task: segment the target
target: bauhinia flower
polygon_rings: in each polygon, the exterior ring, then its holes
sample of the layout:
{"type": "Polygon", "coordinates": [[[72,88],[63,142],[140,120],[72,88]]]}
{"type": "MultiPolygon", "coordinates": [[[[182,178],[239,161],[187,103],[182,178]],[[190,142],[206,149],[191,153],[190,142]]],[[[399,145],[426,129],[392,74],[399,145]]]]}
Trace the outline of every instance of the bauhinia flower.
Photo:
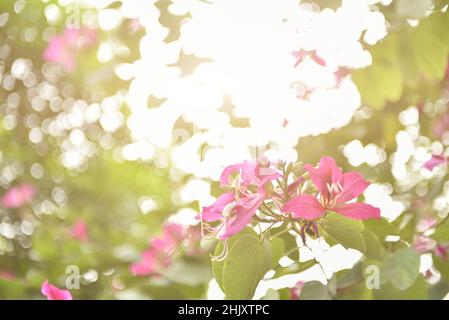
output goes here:
{"type": "Polygon", "coordinates": [[[290,288],[290,292],[291,300],[299,300],[300,298],[301,293],[302,289],[304,286],[304,282],[302,281],[298,281],[295,285],[294,287],[290,288]]]}
{"type": "Polygon", "coordinates": [[[79,241],[84,242],[88,241],[88,236],[87,225],[84,220],[80,219],[78,219],[75,223],[71,229],[71,236],[75,239],[79,241]]]}
{"type": "Polygon", "coordinates": [[[45,280],[41,287],[41,293],[45,296],[46,296],[48,300],[73,300],[71,293],[67,290],[60,289],[53,285],[48,282],[48,280],[45,280]]]}
{"type": "Polygon", "coordinates": [[[435,247],[435,255],[444,260],[448,260],[449,253],[449,249],[448,246],[445,246],[440,244],[435,247]]]}
{"type": "Polygon", "coordinates": [[[173,223],[168,223],[164,228],[163,233],[161,236],[153,238],[150,242],[150,247],[142,253],[140,261],[132,264],[130,268],[132,273],[135,275],[142,276],[159,274],[162,270],[162,269],[167,267],[171,264],[172,258],[171,258],[175,251],[178,245],[182,242],[185,237],[185,228],[181,225],[173,223]]]}
{"type": "Polygon", "coordinates": [[[436,245],[436,241],[426,236],[422,235],[416,235],[413,242],[412,247],[415,250],[420,253],[425,253],[433,249],[436,245]]]}
{"type": "Polygon", "coordinates": [[[32,199],[36,192],[36,189],[32,185],[27,183],[23,183],[13,187],[8,190],[0,199],[0,204],[4,207],[10,209],[17,208],[21,207],[32,199]]]}
{"type": "Polygon", "coordinates": [[[76,66],[76,52],[82,49],[92,46],[96,41],[97,35],[95,30],[84,28],[80,29],[76,28],[66,28],[62,34],[54,36],[49,42],[49,43],[43,54],[44,61],[60,63],[66,71],[73,71],[76,66]]]}
{"type": "Polygon", "coordinates": [[[430,159],[423,164],[423,167],[431,171],[436,167],[438,166],[445,165],[448,163],[448,157],[444,157],[440,155],[432,155],[430,159]]]}
{"type": "Polygon", "coordinates": [[[226,167],[221,174],[220,181],[221,186],[233,190],[219,196],[214,204],[210,206],[204,207],[199,217],[204,222],[211,222],[220,221],[220,224],[214,228],[208,229],[221,240],[225,240],[244,229],[251,221],[257,210],[267,197],[268,193],[266,189],[266,185],[273,180],[278,178],[280,175],[270,164],[267,160],[262,159],[258,161],[245,161],[226,167]],[[234,173],[235,177],[231,179],[234,173]]]}
{"type": "Polygon", "coordinates": [[[380,209],[361,202],[349,202],[362,194],[369,184],[360,174],[355,172],[343,173],[341,169],[337,166],[333,158],[329,157],[323,157],[320,161],[318,169],[308,164],[304,166],[317,190],[319,194],[315,195],[301,194],[293,198],[286,203],[283,208],[283,212],[287,213],[291,213],[294,218],[300,218],[310,220],[320,218],[330,211],[336,212],[352,219],[362,220],[376,218],[380,218],[380,209]]]}

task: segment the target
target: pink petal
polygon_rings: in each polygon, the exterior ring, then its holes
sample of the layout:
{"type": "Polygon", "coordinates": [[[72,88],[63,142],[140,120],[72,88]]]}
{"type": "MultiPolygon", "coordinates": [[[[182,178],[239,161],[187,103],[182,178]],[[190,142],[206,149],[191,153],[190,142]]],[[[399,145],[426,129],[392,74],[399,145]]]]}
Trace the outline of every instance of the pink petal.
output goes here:
{"type": "Polygon", "coordinates": [[[342,187],[342,189],[337,196],[338,203],[346,202],[353,199],[357,197],[365,191],[369,184],[359,173],[353,172],[343,174],[340,180],[340,184],[342,187]]]}
{"type": "Polygon", "coordinates": [[[318,218],[324,215],[325,210],[315,197],[308,195],[300,195],[287,202],[284,206],[282,211],[287,213],[290,212],[292,213],[293,217],[298,218],[308,219],[310,220],[318,218]]]}
{"type": "Polygon", "coordinates": [[[199,216],[206,222],[211,222],[219,220],[223,218],[222,213],[225,207],[229,204],[235,200],[235,198],[234,193],[230,192],[229,193],[225,193],[219,196],[215,202],[215,203],[210,206],[204,207],[202,212],[199,216]]]}
{"type": "Polygon", "coordinates": [[[73,238],[79,241],[84,242],[88,241],[88,237],[87,224],[82,219],[78,219],[75,223],[71,230],[71,234],[73,238]]]}
{"type": "Polygon", "coordinates": [[[230,184],[230,183],[229,179],[232,174],[238,171],[242,168],[242,163],[237,163],[239,164],[230,165],[224,168],[220,177],[220,182],[221,186],[226,186],[230,184]]]}
{"type": "Polygon", "coordinates": [[[318,189],[321,194],[327,196],[329,192],[328,189],[328,185],[336,183],[341,179],[342,173],[341,169],[337,166],[335,160],[330,157],[324,157],[320,159],[319,168],[315,168],[307,163],[304,167],[308,172],[313,182],[318,189]]]}
{"type": "Polygon", "coordinates": [[[423,164],[423,167],[431,171],[434,167],[442,165],[444,165],[447,163],[447,159],[445,157],[438,155],[432,155],[432,157],[427,161],[423,164]]]}
{"type": "Polygon", "coordinates": [[[48,300],[73,300],[71,293],[67,290],[63,290],[56,287],[48,283],[48,280],[45,280],[41,287],[41,293],[46,296],[48,300]]]}
{"type": "Polygon", "coordinates": [[[34,187],[31,184],[26,183],[20,184],[9,189],[0,199],[0,203],[3,207],[11,209],[18,208],[22,206],[28,202],[33,198],[36,191],[34,187]]]}
{"type": "Polygon", "coordinates": [[[358,220],[375,219],[380,218],[380,209],[364,203],[357,202],[355,203],[349,203],[337,206],[333,208],[334,211],[347,217],[358,220]]]}
{"type": "Polygon", "coordinates": [[[130,268],[132,273],[135,275],[139,276],[143,276],[150,275],[156,273],[156,272],[158,265],[157,255],[156,251],[152,249],[148,249],[143,253],[140,261],[132,264],[130,268]]]}
{"type": "MultiPolygon", "coordinates": [[[[222,241],[241,231],[251,222],[254,215],[261,204],[265,198],[265,194],[260,194],[251,202],[252,206],[248,207],[239,205],[234,206],[233,213],[231,217],[226,219],[224,223],[222,228],[218,234],[218,236],[222,241]]],[[[248,204],[250,202],[245,200],[248,204]]]]}

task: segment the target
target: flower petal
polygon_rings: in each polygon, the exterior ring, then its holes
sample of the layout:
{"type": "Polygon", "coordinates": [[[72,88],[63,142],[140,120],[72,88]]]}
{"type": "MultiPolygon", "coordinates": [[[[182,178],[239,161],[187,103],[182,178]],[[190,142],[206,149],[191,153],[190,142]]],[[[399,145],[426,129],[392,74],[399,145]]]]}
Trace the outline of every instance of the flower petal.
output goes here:
{"type": "Polygon", "coordinates": [[[423,164],[423,167],[431,171],[434,167],[446,164],[447,163],[447,159],[439,155],[432,155],[432,157],[427,161],[423,164]]]}
{"type": "Polygon", "coordinates": [[[224,224],[221,230],[218,234],[218,236],[221,240],[225,240],[235,234],[243,230],[251,221],[257,210],[265,198],[265,193],[261,193],[256,199],[253,199],[251,207],[248,207],[240,205],[236,205],[234,208],[231,216],[225,220],[224,224]]]}
{"type": "Polygon", "coordinates": [[[307,163],[304,167],[308,172],[313,182],[318,189],[321,194],[328,196],[329,191],[327,186],[335,183],[339,181],[342,175],[342,171],[336,164],[335,160],[330,157],[323,157],[320,161],[318,168],[315,168],[307,163]]]}
{"type": "Polygon", "coordinates": [[[337,202],[340,203],[346,202],[353,199],[357,197],[365,191],[369,184],[363,177],[363,176],[358,173],[354,172],[350,172],[342,175],[339,183],[342,187],[342,189],[337,196],[337,202]]]}
{"type": "Polygon", "coordinates": [[[60,289],[55,286],[51,285],[48,281],[49,280],[45,280],[41,287],[41,293],[45,296],[46,296],[48,300],[73,300],[71,293],[68,290],[64,290],[60,289]]]}
{"type": "Polygon", "coordinates": [[[358,220],[376,219],[380,218],[380,209],[364,203],[358,202],[354,203],[349,203],[332,208],[336,212],[350,218],[358,220]]]}
{"type": "Polygon", "coordinates": [[[230,192],[229,193],[225,193],[221,195],[216,199],[215,203],[210,206],[204,207],[202,213],[200,214],[200,218],[201,218],[206,222],[211,222],[219,220],[223,218],[222,213],[224,209],[229,203],[233,202],[235,198],[234,193],[230,192]]]}
{"type": "Polygon", "coordinates": [[[286,212],[291,212],[295,218],[314,219],[318,218],[324,215],[325,210],[315,197],[308,195],[300,195],[287,202],[284,206],[282,211],[288,213],[286,212]]]}

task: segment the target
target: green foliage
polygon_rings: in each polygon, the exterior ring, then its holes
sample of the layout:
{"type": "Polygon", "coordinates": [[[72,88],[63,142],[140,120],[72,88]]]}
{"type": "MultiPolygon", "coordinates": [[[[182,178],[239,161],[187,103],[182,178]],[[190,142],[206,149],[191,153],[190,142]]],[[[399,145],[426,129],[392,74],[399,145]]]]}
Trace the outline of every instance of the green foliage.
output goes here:
{"type": "MultiPolygon", "coordinates": [[[[449,29],[449,13],[434,12],[430,17],[421,21],[417,27],[406,26],[402,29],[392,33],[385,39],[369,49],[373,59],[372,65],[366,68],[354,71],[352,75],[365,103],[377,109],[381,109],[389,103],[397,103],[408,89],[415,89],[422,84],[423,79],[434,83],[442,80],[447,64],[449,52],[449,41],[448,34],[440,31],[449,29]]],[[[410,1],[401,1],[397,3],[398,11],[406,15],[411,10],[421,17],[423,11],[413,7],[414,3],[420,7],[424,2],[410,1]]]]}
{"type": "Polygon", "coordinates": [[[251,299],[259,282],[267,271],[271,269],[272,261],[270,243],[267,241],[262,241],[258,235],[253,231],[248,228],[248,231],[235,235],[231,244],[229,244],[229,251],[224,261],[213,261],[214,275],[217,281],[222,287],[227,299],[251,299]]]}
{"type": "Polygon", "coordinates": [[[405,290],[411,287],[415,282],[417,278],[419,273],[420,261],[420,255],[415,251],[409,248],[404,248],[398,250],[391,254],[387,256],[383,262],[382,269],[382,282],[388,281],[392,284],[399,290],[405,290]]]}
{"type": "Polygon", "coordinates": [[[362,234],[364,227],[363,222],[351,219],[350,219],[336,213],[329,213],[326,217],[322,224],[323,228],[328,235],[338,243],[342,245],[346,248],[352,248],[358,250],[363,253],[366,251],[365,241],[362,234]]]}

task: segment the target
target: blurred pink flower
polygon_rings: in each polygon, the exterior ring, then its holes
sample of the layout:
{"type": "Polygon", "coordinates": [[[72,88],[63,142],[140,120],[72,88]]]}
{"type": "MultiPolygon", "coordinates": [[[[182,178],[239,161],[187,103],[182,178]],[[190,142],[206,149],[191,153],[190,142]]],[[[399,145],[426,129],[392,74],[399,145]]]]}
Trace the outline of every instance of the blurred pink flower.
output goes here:
{"type": "Polygon", "coordinates": [[[0,203],[3,207],[8,208],[18,208],[22,206],[31,200],[36,193],[36,189],[32,185],[27,183],[23,183],[13,187],[8,190],[0,199],[0,203]]]}
{"type": "Polygon", "coordinates": [[[317,51],[309,51],[301,49],[302,50],[297,51],[293,51],[292,53],[296,60],[294,67],[296,67],[307,57],[309,57],[318,64],[322,66],[326,66],[326,64],[325,60],[320,57],[316,52],[317,51]]]}
{"type": "Polygon", "coordinates": [[[437,245],[435,249],[435,255],[439,257],[444,260],[447,260],[448,258],[448,246],[438,245],[437,245]]]}
{"type": "Polygon", "coordinates": [[[79,29],[75,28],[66,28],[62,34],[56,35],[49,41],[48,45],[43,54],[44,60],[50,62],[56,62],[61,64],[66,71],[73,71],[76,66],[76,54],[79,50],[90,47],[97,41],[97,34],[95,30],[86,28],[79,29]]]}
{"type": "Polygon", "coordinates": [[[423,164],[423,167],[431,171],[432,170],[437,166],[444,165],[446,165],[447,164],[448,158],[444,157],[440,155],[432,155],[430,159],[423,164]]]}
{"type": "Polygon", "coordinates": [[[307,164],[304,167],[310,175],[311,179],[319,192],[318,198],[310,195],[299,195],[287,202],[283,207],[283,211],[287,213],[292,213],[293,217],[312,220],[324,216],[327,211],[334,211],[345,216],[353,219],[362,220],[376,218],[380,218],[380,209],[364,203],[358,202],[346,203],[349,201],[355,199],[362,194],[369,184],[360,174],[355,172],[343,173],[341,169],[337,166],[334,159],[330,157],[323,157],[320,161],[318,168],[312,166],[307,164]]]}
{"type": "Polygon", "coordinates": [[[291,301],[292,300],[299,300],[302,289],[304,285],[304,282],[302,281],[298,281],[295,285],[294,287],[290,288],[291,301]]]}
{"type": "Polygon", "coordinates": [[[78,219],[73,226],[71,230],[71,235],[73,238],[82,242],[84,242],[88,241],[88,232],[87,225],[84,220],[80,219],[78,219]]]}
{"type": "Polygon", "coordinates": [[[16,279],[15,275],[9,271],[1,270],[0,271],[0,279],[8,280],[12,280],[16,279]]]}
{"type": "Polygon", "coordinates": [[[63,290],[56,287],[48,283],[48,280],[45,280],[41,287],[41,293],[45,296],[46,296],[48,300],[73,300],[71,293],[67,290],[63,290]]]}
{"type": "Polygon", "coordinates": [[[413,242],[412,247],[414,249],[418,252],[421,253],[425,253],[434,248],[436,244],[436,241],[428,237],[421,235],[416,235],[413,242]]]}
{"type": "Polygon", "coordinates": [[[185,228],[181,225],[173,223],[167,223],[165,226],[161,236],[151,239],[149,248],[143,252],[139,261],[131,265],[130,270],[135,275],[141,276],[157,274],[164,268],[169,266],[172,260],[171,258],[177,247],[185,238],[185,228]]]}
{"type": "Polygon", "coordinates": [[[416,230],[419,232],[424,232],[436,226],[437,222],[436,218],[432,216],[428,216],[419,220],[416,225],[416,230]]]}
{"type": "Polygon", "coordinates": [[[231,187],[235,191],[225,193],[219,196],[213,205],[203,208],[199,218],[206,222],[222,221],[218,227],[209,229],[222,240],[225,240],[244,229],[250,223],[258,208],[267,197],[265,185],[272,180],[277,178],[281,175],[274,169],[270,165],[264,158],[258,161],[245,161],[232,165],[226,167],[223,171],[220,178],[220,182],[222,186],[231,187]],[[231,176],[236,173],[236,177],[231,181],[231,176]]]}

